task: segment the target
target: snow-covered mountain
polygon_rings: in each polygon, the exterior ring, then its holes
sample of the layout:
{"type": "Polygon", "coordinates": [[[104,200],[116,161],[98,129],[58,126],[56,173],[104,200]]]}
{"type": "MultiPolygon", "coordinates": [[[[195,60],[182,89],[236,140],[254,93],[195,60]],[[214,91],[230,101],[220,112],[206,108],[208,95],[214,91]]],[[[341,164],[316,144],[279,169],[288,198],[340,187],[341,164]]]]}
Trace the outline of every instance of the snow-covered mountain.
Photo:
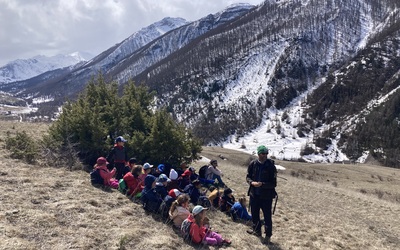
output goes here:
{"type": "Polygon", "coordinates": [[[107,72],[113,66],[118,63],[125,58],[131,55],[136,51],[149,43],[155,39],[160,37],[168,32],[184,25],[189,22],[182,18],[173,18],[167,17],[140,30],[134,33],[129,37],[120,43],[97,56],[86,65],[83,67],[89,68],[92,73],[99,70],[103,72],[107,72]]]}
{"type": "MultiPolygon", "coordinates": [[[[376,142],[365,141],[366,135],[355,132],[357,122],[363,128],[374,124],[361,124],[367,119],[364,115],[355,120],[345,119],[366,108],[370,100],[384,96],[400,84],[396,56],[400,44],[397,38],[400,25],[399,14],[399,3],[395,1],[361,0],[333,0],[328,1],[265,1],[263,5],[226,25],[209,32],[134,78],[135,82],[144,82],[158,93],[160,106],[167,106],[178,120],[193,128],[197,135],[207,143],[223,145],[253,152],[261,142],[272,148],[272,155],[280,159],[322,161],[365,160],[365,152],[384,160],[385,164],[396,165],[396,150],[390,145],[398,145],[397,140],[374,125],[374,132],[381,131],[375,138],[376,142]],[[375,48],[375,57],[368,54],[368,60],[359,56],[375,48]],[[368,78],[363,77],[369,67],[368,78]],[[382,74],[386,64],[387,70],[382,74]]],[[[395,124],[400,117],[399,111],[393,108],[385,112],[390,114],[386,123],[395,124]]],[[[400,138],[400,133],[390,126],[390,134],[397,133],[395,138],[400,138]]]]}
{"type": "Polygon", "coordinates": [[[33,78],[27,79],[22,81],[12,82],[6,85],[0,87],[5,91],[11,92],[15,94],[17,93],[25,98],[41,98],[41,95],[46,96],[46,99],[51,96],[72,95],[78,92],[83,88],[81,85],[85,85],[92,77],[100,72],[105,73],[122,60],[155,39],[176,28],[189,23],[182,18],[171,18],[167,17],[136,32],[126,39],[91,59],[87,62],[82,64],[76,65],[67,69],[50,71],[44,73],[33,78]]]}
{"type": "Polygon", "coordinates": [[[57,99],[62,99],[66,96],[73,95],[82,90],[89,80],[100,72],[116,80],[120,83],[123,83],[145,70],[149,67],[161,61],[166,57],[183,48],[192,41],[196,39],[209,31],[222,26],[250,11],[254,6],[247,4],[239,4],[228,7],[224,10],[215,14],[211,14],[194,22],[189,23],[181,18],[166,18],[147,27],[135,33],[120,43],[108,49],[85,64],[75,68],[61,76],[57,72],[57,76],[53,78],[46,76],[47,81],[40,77],[3,86],[2,90],[20,94],[18,96],[35,98],[41,95],[48,96],[52,95],[57,99]]]}
{"type": "Polygon", "coordinates": [[[48,57],[43,55],[39,55],[28,59],[18,59],[7,64],[0,68],[0,84],[8,83],[28,79],[49,71],[58,69],[74,65],[78,63],[90,60],[93,56],[88,53],[82,52],[76,52],[66,55],[61,54],[54,56],[48,57]]]}
{"type": "MultiPolygon", "coordinates": [[[[41,63],[36,57],[28,60],[27,66],[21,67],[15,63],[20,61],[24,62],[24,60],[18,60],[11,64],[6,65],[3,70],[4,77],[0,79],[4,79],[4,85],[0,86],[3,90],[14,93],[22,93],[25,88],[34,88],[38,85],[42,86],[47,84],[53,85],[65,78],[71,80],[75,77],[79,78],[79,82],[87,82],[91,77],[99,72],[107,72],[109,68],[148,43],[174,29],[188,23],[184,18],[165,18],[136,32],[120,43],[100,54],[94,57],[92,56],[83,58],[80,53],[75,53],[71,54],[70,63],[66,64],[67,58],[61,55],[56,56],[49,58],[52,64],[41,63]],[[11,78],[11,71],[13,75],[24,76],[11,78]],[[27,71],[33,72],[28,76],[27,71]],[[72,67],[65,68],[67,65],[72,67]],[[57,65],[65,65],[61,67],[57,65]],[[34,65],[34,67],[29,66],[34,65]]],[[[50,86],[50,92],[55,90],[54,86],[50,86]]],[[[27,93],[23,97],[29,97],[33,94],[27,93]]],[[[49,99],[49,94],[43,99],[49,99]]],[[[47,58],[43,56],[38,56],[41,58],[47,58]]],[[[40,95],[38,98],[41,99],[40,95]]]]}
{"type": "Polygon", "coordinates": [[[236,4],[228,7],[222,11],[212,14],[174,30],[163,36],[153,41],[135,53],[126,58],[110,70],[109,74],[120,83],[126,82],[162,60],[167,57],[182,49],[184,50],[188,49],[187,45],[212,30],[218,29],[233,20],[244,15],[256,6],[245,4],[236,4]]]}

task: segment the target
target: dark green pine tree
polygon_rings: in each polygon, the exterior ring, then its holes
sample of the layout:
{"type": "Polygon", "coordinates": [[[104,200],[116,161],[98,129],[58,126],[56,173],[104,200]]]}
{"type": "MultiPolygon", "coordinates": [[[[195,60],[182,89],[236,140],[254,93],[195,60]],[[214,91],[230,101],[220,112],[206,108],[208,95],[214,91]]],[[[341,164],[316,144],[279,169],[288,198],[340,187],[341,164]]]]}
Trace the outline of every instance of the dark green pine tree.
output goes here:
{"type": "Polygon", "coordinates": [[[98,156],[105,156],[112,145],[117,136],[122,135],[128,139],[127,148],[129,156],[135,156],[141,161],[149,161],[155,164],[164,163],[176,164],[184,160],[191,160],[197,158],[197,154],[201,151],[201,143],[193,136],[191,131],[174,121],[169,113],[164,110],[156,110],[154,104],[154,93],[150,93],[145,86],[137,86],[132,82],[128,83],[121,97],[118,93],[118,86],[116,82],[107,83],[100,74],[97,78],[92,78],[84,91],[75,102],[68,102],[63,106],[63,110],[58,120],[51,125],[49,132],[49,136],[46,141],[54,147],[58,147],[59,152],[73,149],[84,163],[93,164],[98,156]]]}

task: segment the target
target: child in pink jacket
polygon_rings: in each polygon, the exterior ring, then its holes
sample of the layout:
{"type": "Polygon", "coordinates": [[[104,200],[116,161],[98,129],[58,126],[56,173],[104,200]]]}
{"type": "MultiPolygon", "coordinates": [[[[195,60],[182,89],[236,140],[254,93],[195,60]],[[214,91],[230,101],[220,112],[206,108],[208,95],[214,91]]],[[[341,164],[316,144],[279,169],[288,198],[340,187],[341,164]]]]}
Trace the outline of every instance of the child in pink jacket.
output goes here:
{"type": "Polygon", "coordinates": [[[111,171],[108,170],[107,166],[107,162],[106,158],[102,157],[99,157],[97,160],[95,167],[95,168],[100,170],[100,176],[103,178],[105,187],[106,186],[110,186],[112,188],[117,189],[118,187],[118,180],[117,180],[113,178],[116,172],[116,168],[112,168],[114,169],[111,171]]]}

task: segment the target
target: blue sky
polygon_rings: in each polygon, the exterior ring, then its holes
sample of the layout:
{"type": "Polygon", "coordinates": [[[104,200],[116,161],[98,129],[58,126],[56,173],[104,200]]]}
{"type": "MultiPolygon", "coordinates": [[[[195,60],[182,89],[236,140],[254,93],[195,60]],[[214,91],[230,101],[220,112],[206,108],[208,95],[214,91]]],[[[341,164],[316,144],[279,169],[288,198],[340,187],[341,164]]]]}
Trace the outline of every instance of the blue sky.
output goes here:
{"type": "Polygon", "coordinates": [[[78,51],[88,52],[96,55],[128,37],[135,32],[165,17],[182,17],[189,21],[194,21],[211,13],[215,13],[224,9],[231,4],[240,3],[249,3],[258,6],[263,0],[148,0],[0,0],[0,66],[17,59],[24,59],[39,55],[53,56],[57,54],[67,54],[78,51]]]}

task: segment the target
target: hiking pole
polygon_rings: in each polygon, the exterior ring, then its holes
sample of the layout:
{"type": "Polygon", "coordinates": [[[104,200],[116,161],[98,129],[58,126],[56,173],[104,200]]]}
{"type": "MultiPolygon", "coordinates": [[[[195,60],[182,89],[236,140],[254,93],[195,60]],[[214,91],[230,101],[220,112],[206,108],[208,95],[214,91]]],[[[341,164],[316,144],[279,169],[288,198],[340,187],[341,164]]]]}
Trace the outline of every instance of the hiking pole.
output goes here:
{"type": "Polygon", "coordinates": [[[279,176],[277,176],[277,177],[287,181],[287,179],[283,177],[279,176]]]}
{"type": "Polygon", "coordinates": [[[275,203],[272,214],[274,214],[278,200],[278,194],[276,194],[276,198],[275,203]]]}

